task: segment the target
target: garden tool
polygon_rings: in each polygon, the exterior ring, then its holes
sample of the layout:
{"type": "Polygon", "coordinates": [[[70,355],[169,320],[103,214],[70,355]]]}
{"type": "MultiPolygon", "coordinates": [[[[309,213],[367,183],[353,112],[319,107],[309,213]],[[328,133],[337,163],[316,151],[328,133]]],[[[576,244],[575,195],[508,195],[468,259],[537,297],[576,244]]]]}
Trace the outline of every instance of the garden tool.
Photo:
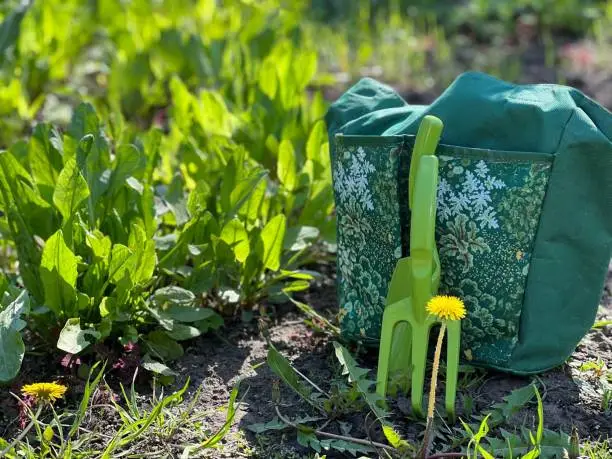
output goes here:
{"type": "MultiPolygon", "coordinates": [[[[399,260],[394,271],[389,287],[386,306],[383,316],[377,378],[377,391],[383,398],[386,394],[390,368],[395,369],[402,365],[411,372],[411,401],[414,413],[423,416],[422,401],[430,329],[441,320],[426,313],[427,301],[437,293],[440,277],[440,264],[435,243],[435,227],[438,173],[438,158],[433,155],[442,129],[441,120],[427,115],[420,125],[411,162],[409,181],[409,205],[412,210],[410,232],[410,256],[399,260]]],[[[460,321],[448,321],[446,380],[446,410],[449,418],[454,419],[460,340],[460,321]]]]}

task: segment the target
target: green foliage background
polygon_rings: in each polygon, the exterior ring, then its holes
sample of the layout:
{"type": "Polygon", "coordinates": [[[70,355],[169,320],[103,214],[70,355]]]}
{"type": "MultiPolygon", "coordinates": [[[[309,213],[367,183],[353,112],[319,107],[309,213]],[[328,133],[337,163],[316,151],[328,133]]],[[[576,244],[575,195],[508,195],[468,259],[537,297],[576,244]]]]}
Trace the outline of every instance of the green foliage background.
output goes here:
{"type": "MultiPolygon", "coordinates": [[[[70,354],[86,352],[97,341],[124,344],[139,341],[145,349],[144,367],[168,375],[172,370],[161,364],[179,357],[183,351],[180,342],[222,325],[220,314],[248,311],[264,302],[284,301],[294,292],[306,289],[314,275],[301,268],[334,247],[333,201],[326,134],[322,120],[326,105],[313,83],[317,69],[317,53],[300,26],[303,6],[299,3],[228,1],[221,6],[209,0],[121,1],[50,0],[3,7],[3,21],[0,31],[0,143],[9,148],[0,153],[0,230],[6,255],[4,291],[7,305],[15,299],[8,286],[25,287],[31,307],[19,309],[30,327],[41,339],[70,354]]],[[[23,351],[23,341],[14,325],[14,312],[0,333],[9,353],[23,351]]],[[[16,376],[19,358],[0,370],[0,381],[16,376]]]]}

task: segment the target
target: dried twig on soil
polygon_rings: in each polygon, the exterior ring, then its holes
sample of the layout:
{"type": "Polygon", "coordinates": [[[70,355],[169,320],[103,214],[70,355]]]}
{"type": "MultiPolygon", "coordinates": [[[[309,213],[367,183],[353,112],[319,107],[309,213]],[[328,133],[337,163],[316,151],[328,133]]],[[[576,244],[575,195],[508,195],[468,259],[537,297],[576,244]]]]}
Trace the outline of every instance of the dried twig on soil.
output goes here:
{"type": "MultiPolygon", "coordinates": [[[[391,447],[391,446],[369,440],[360,439],[348,436],[339,435],[317,430],[313,432],[318,435],[338,440],[341,440],[358,444],[379,448],[384,449],[388,451],[395,451],[395,448],[391,447]]],[[[284,423],[294,428],[299,429],[299,426],[288,419],[281,414],[279,409],[277,405],[275,405],[275,409],[278,416],[284,423]]]]}

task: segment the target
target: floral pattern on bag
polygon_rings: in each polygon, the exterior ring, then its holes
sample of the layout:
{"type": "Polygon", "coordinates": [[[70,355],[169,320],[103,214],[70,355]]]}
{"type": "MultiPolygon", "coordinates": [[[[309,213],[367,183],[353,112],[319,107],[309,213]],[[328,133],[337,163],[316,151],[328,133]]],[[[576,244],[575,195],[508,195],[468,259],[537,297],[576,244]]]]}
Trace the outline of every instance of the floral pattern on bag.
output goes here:
{"type": "MultiPolygon", "coordinates": [[[[491,159],[484,150],[479,154],[466,154],[463,148],[441,147],[436,236],[442,271],[440,292],[460,296],[466,304],[467,316],[462,323],[462,348],[467,359],[502,366],[509,358],[518,338],[519,323],[530,259],[551,167],[549,162],[496,157],[491,159]]],[[[398,138],[383,138],[379,141],[340,138],[336,142],[332,168],[338,223],[338,290],[342,333],[347,338],[373,344],[378,342],[388,286],[397,261],[403,255],[402,245],[409,232],[407,219],[400,206],[407,206],[407,181],[409,173],[409,145],[398,138]]]]}
{"type": "Polygon", "coordinates": [[[339,139],[336,146],[332,170],[338,222],[338,248],[337,252],[340,313],[340,322],[343,334],[352,339],[374,343],[378,341],[388,286],[397,260],[402,256],[401,243],[397,173],[402,141],[369,146],[346,145],[339,139]]]}
{"type": "Polygon", "coordinates": [[[518,339],[519,324],[529,263],[550,171],[550,164],[510,161],[494,161],[475,158],[440,156],[440,182],[438,192],[438,209],[436,231],[442,271],[440,291],[461,297],[466,305],[467,315],[462,324],[462,346],[466,357],[500,366],[509,359],[518,339]]]}

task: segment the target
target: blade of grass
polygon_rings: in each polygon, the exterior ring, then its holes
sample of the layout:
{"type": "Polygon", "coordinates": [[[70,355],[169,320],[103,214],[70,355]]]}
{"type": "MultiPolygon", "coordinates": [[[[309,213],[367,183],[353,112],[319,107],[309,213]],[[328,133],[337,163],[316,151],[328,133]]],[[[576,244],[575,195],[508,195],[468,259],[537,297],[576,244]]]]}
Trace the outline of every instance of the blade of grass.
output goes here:
{"type": "MultiPolygon", "coordinates": [[[[238,381],[232,390],[228,404],[225,423],[211,436],[199,445],[192,445],[185,447],[181,456],[181,459],[186,458],[196,457],[197,451],[200,450],[214,447],[221,439],[223,439],[231,427],[233,423],[240,401],[236,405],[236,400],[238,396],[240,381],[238,381]]],[[[246,396],[247,391],[243,397],[246,396]]]]}
{"type": "MultiPolygon", "coordinates": [[[[110,459],[117,456],[112,454],[116,448],[125,446],[133,442],[139,437],[161,416],[164,409],[172,403],[179,401],[189,385],[189,378],[183,387],[178,391],[164,398],[158,403],[148,415],[129,423],[125,423],[119,430],[113,439],[109,444],[101,456],[102,459],[110,459]]],[[[118,406],[118,412],[120,408],[118,406]]]]}
{"type": "Polygon", "coordinates": [[[320,314],[309,305],[296,300],[291,297],[292,296],[287,295],[287,298],[299,309],[303,312],[311,319],[322,324],[323,324],[323,330],[329,332],[333,336],[337,337],[340,336],[340,328],[332,323],[327,319],[320,314]]]}
{"type": "MultiPolygon", "coordinates": [[[[303,379],[297,372],[290,362],[272,346],[269,347],[267,358],[268,364],[274,373],[278,376],[298,394],[305,401],[318,410],[325,414],[324,410],[312,397],[312,392],[309,387],[304,384],[303,379]]],[[[313,385],[307,378],[306,381],[313,385]]],[[[319,391],[318,387],[314,386],[319,391]]]]}
{"type": "Polygon", "coordinates": [[[71,439],[76,433],[86,414],[91,398],[101,379],[104,373],[105,367],[104,363],[92,382],[91,378],[95,369],[99,366],[100,362],[93,365],[88,376],[87,382],[85,386],[83,396],[80,403],[71,428],[68,434],[68,439],[71,439]]]}

